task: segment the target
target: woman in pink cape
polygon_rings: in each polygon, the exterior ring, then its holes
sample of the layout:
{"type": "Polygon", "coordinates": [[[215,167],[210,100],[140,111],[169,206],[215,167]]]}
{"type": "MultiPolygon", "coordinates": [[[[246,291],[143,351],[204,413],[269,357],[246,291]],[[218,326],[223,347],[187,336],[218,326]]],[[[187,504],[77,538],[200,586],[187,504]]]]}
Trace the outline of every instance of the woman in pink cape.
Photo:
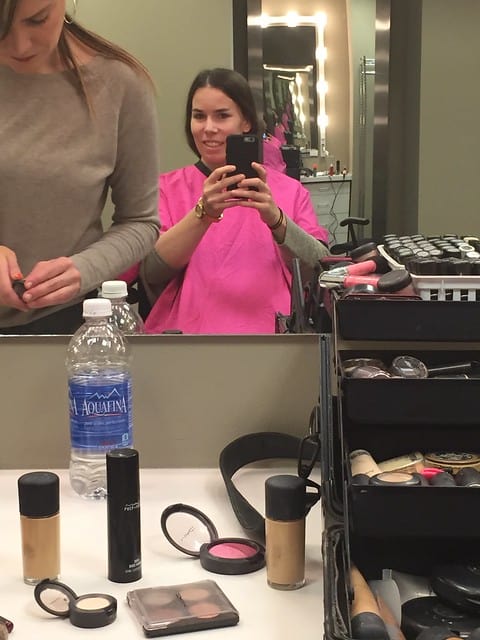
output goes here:
{"type": "Polygon", "coordinates": [[[322,256],[327,255],[328,232],[318,225],[308,192],[299,182],[271,168],[267,170],[260,164],[252,164],[259,177],[246,179],[244,175],[229,175],[236,167],[226,164],[226,139],[229,134],[259,133],[259,123],[250,87],[245,79],[235,71],[219,68],[200,72],[193,82],[187,97],[185,130],[189,145],[200,159],[196,164],[172,171],[160,177],[160,205],[161,233],[154,250],[144,261],[141,268],[142,280],[153,307],[146,321],[146,331],[153,333],[176,330],[191,334],[233,334],[274,333],[276,312],[286,314],[290,311],[291,262],[294,257],[299,257],[303,265],[312,268],[322,256]]]}

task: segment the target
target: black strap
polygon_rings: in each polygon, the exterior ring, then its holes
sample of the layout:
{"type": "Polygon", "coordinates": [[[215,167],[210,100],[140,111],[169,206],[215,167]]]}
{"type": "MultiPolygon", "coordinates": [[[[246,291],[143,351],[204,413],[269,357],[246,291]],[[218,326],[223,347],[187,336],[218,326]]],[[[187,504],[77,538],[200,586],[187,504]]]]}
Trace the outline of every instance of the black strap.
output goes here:
{"type": "MultiPolygon", "coordinates": [[[[232,480],[233,475],[241,468],[250,463],[270,459],[298,459],[302,449],[302,439],[288,434],[273,432],[261,432],[244,435],[238,438],[227,445],[220,454],[219,465],[232,506],[238,520],[250,537],[263,541],[265,537],[265,524],[263,516],[252,506],[235,486],[232,480]]],[[[318,500],[320,496],[320,487],[315,483],[306,479],[306,485],[316,488],[316,494],[307,493],[307,512],[318,500]]],[[[303,446],[309,447],[310,443],[303,446]]]]}

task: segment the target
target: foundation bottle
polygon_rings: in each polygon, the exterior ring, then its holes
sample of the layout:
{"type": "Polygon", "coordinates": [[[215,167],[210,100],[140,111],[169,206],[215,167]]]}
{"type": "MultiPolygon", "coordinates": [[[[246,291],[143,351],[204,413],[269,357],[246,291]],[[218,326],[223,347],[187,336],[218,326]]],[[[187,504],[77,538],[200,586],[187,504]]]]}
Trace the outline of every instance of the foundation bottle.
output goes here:
{"type": "Polygon", "coordinates": [[[277,475],[267,479],[265,485],[265,507],[266,557],[267,579],[268,585],[273,588],[285,590],[291,590],[301,588],[305,583],[305,525],[306,503],[306,487],[304,479],[291,475],[277,475]]]}
{"type": "Polygon", "coordinates": [[[33,472],[22,475],[18,480],[18,489],[22,547],[23,575],[25,583],[34,585],[47,578],[52,579],[58,578],[60,571],[60,531],[59,508],[59,479],[56,474],[49,472],[33,472]]]}

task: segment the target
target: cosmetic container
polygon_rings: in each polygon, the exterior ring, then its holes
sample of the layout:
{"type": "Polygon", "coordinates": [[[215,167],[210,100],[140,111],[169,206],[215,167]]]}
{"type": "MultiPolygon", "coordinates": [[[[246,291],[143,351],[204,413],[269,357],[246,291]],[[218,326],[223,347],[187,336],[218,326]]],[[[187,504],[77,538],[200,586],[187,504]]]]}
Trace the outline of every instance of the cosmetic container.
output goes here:
{"type": "Polygon", "coordinates": [[[306,503],[306,487],[304,479],[291,475],[277,475],[267,479],[265,483],[265,513],[266,557],[267,579],[268,585],[273,588],[285,590],[291,590],[301,588],[305,583],[305,525],[306,503]]]}
{"type": "Polygon", "coordinates": [[[136,581],[142,577],[141,554],[139,463],[138,453],[135,449],[127,448],[120,448],[106,453],[107,482],[108,579],[114,582],[125,583],[136,581]]]}
{"type": "Polygon", "coordinates": [[[90,593],[79,596],[67,585],[54,580],[45,580],[36,585],[34,592],[34,596],[37,603],[43,610],[52,615],[62,618],[68,618],[73,626],[84,628],[98,628],[106,626],[115,621],[117,612],[117,600],[112,595],[101,593],[90,593]]]}
{"type": "Polygon", "coordinates": [[[19,509],[20,513],[23,568],[23,575],[25,583],[34,585],[47,578],[54,579],[58,577],[60,572],[60,531],[59,508],[59,479],[56,474],[49,472],[31,472],[21,476],[18,480],[19,509]]]}
{"type": "Polygon", "coordinates": [[[161,528],[168,541],[177,549],[186,554],[199,559],[202,567],[210,572],[227,575],[237,575],[249,573],[259,570],[265,566],[265,548],[257,542],[246,538],[220,537],[214,524],[207,515],[195,507],[181,503],[176,503],[166,508],[161,514],[161,528]]]}
{"type": "Polygon", "coordinates": [[[381,471],[376,462],[368,451],[362,449],[358,449],[351,452],[349,455],[352,476],[363,474],[370,477],[377,474],[381,471]]]}

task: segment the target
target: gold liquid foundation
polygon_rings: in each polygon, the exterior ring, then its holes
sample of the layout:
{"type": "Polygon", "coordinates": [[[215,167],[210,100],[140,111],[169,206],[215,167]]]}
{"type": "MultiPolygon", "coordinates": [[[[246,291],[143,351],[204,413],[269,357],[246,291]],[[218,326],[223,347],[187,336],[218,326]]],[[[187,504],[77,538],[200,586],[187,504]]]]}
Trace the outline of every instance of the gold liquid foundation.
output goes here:
{"type": "Polygon", "coordinates": [[[273,588],[288,590],[298,589],[305,584],[305,529],[306,495],[305,481],[297,476],[289,475],[278,475],[267,479],[265,485],[265,513],[267,583],[273,588]]]}
{"type": "Polygon", "coordinates": [[[22,546],[23,574],[25,583],[34,585],[46,578],[54,579],[58,577],[60,572],[60,532],[59,509],[59,479],[56,474],[48,472],[33,472],[22,475],[18,480],[19,507],[20,513],[22,546]]]}

